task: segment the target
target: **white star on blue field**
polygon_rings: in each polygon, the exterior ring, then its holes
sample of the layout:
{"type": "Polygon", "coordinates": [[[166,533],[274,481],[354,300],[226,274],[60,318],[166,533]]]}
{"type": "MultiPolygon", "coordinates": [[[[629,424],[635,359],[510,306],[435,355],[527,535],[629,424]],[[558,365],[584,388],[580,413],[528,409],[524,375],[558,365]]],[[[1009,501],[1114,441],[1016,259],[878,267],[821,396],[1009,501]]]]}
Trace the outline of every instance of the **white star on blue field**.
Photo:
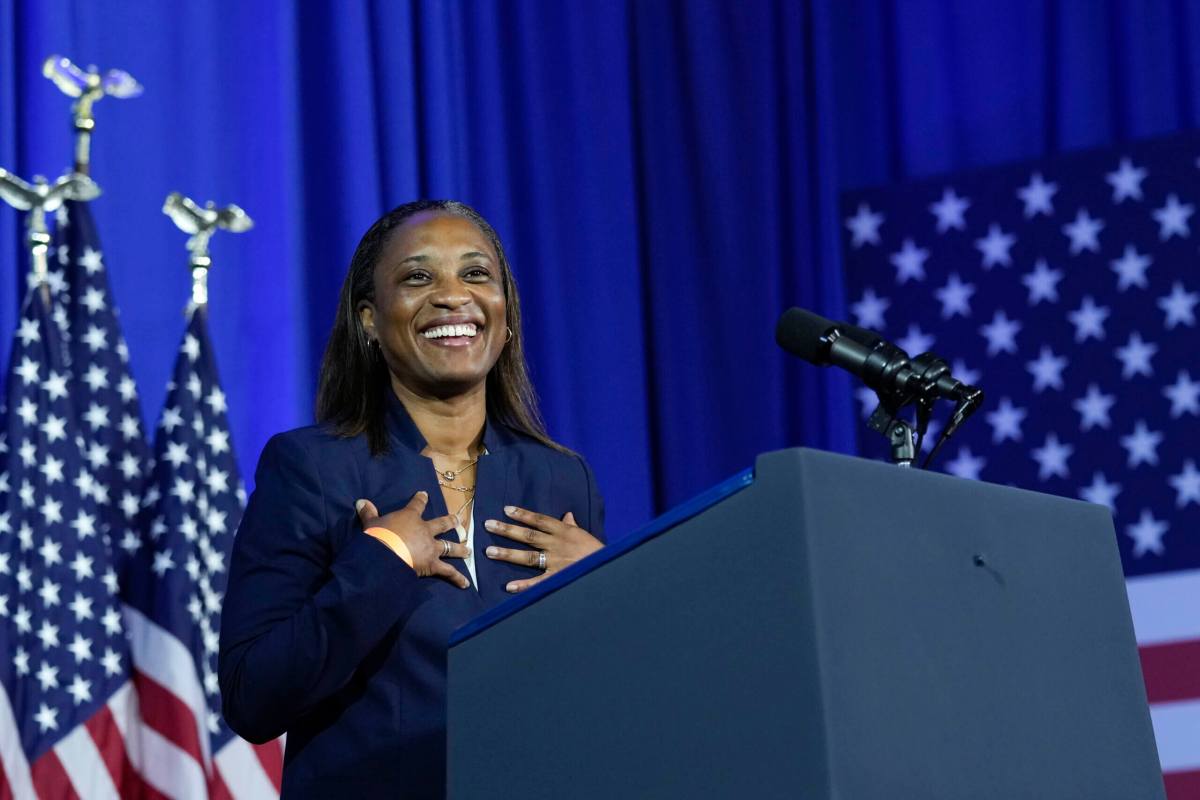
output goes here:
{"type": "MultiPolygon", "coordinates": [[[[1108,152],[1087,153],[930,180],[906,186],[848,193],[843,199],[844,247],[850,321],[877,331],[913,355],[929,349],[976,379],[988,394],[984,407],[946,444],[935,467],[959,476],[1019,486],[1099,503],[1111,509],[1125,570],[1132,575],[1200,566],[1200,454],[1200,371],[1194,354],[1200,351],[1200,239],[1193,226],[1200,190],[1196,176],[1200,137],[1190,136],[1108,152]]],[[[886,459],[889,445],[863,426],[860,451],[886,459]]],[[[859,390],[856,404],[866,414],[877,402],[871,390],[859,390]]]]}

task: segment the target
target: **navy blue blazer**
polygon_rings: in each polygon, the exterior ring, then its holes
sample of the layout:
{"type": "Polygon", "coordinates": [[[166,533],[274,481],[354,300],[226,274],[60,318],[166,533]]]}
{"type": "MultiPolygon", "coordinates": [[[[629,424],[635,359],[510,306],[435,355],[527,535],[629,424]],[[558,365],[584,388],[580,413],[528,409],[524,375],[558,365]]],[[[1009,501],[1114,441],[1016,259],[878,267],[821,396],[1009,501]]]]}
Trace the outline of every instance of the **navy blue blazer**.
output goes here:
{"type": "MultiPolygon", "coordinates": [[[[224,717],[233,730],[252,742],[265,742],[287,732],[283,785],[283,797],[442,797],[445,785],[446,653],[450,632],[509,597],[506,582],[538,574],[534,569],[488,559],[482,551],[489,544],[518,549],[524,545],[489,534],[482,525],[484,519],[504,519],[503,506],[516,505],[560,518],[570,510],[583,528],[602,538],[603,510],[593,475],[581,457],[559,452],[489,420],[483,438],[487,452],[478,463],[474,513],[478,588],[460,589],[439,578],[420,578],[382,543],[363,533],[353,505],[359,497],[373,501],[382,515],[405,505],[419,489],[430,495],[426,518],[447,514],[431,460],[419,454],[426,444],[400,402],[388,391],[389,453],[372,458],[365,437],[341,438],[316,425],[273,436],[264,449],[256,474],[256,487],[235,538],[221,625],[219,671],[224,717]]],[[[504,687],[504,675],[496,675],[496,689],[504,687]]],[[[447,560],[466,574],[461,560],[447,560]]]]}

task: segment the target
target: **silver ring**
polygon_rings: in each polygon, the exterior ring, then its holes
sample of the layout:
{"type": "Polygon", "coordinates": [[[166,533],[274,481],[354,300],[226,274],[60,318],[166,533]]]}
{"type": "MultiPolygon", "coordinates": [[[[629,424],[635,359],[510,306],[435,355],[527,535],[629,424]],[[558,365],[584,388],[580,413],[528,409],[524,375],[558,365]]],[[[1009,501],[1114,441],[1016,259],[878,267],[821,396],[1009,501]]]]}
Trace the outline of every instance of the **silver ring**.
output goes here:
{"type": "Polygon", "coordinates": [[[547,557],[545,551],[538,551],[538,557],[537,568],[541,570],[545,570],[547,566],[547,557]]]}
{"type": "Polygon", "coordinates": [[[443,552],[441,557],[445,557],[449,555],[451,550],[451,543],[447,540],[442,540],[443,548],[443,552]]]}

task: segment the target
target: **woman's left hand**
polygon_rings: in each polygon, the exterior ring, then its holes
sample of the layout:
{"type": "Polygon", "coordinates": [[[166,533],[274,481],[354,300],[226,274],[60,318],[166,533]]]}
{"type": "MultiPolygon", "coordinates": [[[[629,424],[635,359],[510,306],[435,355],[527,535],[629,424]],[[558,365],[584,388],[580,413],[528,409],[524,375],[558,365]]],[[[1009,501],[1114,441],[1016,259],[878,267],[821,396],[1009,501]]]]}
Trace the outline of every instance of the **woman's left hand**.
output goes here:
{"type": "Polygon", "coordinates": [[[604,545],[595,537],[577,525],[572,513],[567,511],[562,520],[513,506],[506,506],[504,514],[524,524],[516,525],[490,519],[485,521],[485,528],[495,534],[530,545],[534,550],[518,550],[489,546],[485,552],[489,558],[535,568],[542,567],[540,554],[544,554],[544,573],[536,577],[507,583],[506,590],[513,593],[522,591],[538,583],[559,570],[600,549],[604,545]]]}

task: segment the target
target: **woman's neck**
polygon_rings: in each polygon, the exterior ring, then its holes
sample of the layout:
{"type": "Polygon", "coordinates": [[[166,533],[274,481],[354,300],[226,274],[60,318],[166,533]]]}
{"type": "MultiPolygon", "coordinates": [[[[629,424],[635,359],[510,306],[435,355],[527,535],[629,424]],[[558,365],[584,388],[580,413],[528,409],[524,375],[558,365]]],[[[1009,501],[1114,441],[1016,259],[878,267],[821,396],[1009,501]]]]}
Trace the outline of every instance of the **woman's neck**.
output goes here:
{"type": "Polygon", "coordinates": [[[427,450],[447,457],[469,459],[479,454],[486,418],[486,398],[485,383],[466,393],[448,398],[441,398],[419,395],[392,378],[392,388],[427,443],[427,450]]]}

